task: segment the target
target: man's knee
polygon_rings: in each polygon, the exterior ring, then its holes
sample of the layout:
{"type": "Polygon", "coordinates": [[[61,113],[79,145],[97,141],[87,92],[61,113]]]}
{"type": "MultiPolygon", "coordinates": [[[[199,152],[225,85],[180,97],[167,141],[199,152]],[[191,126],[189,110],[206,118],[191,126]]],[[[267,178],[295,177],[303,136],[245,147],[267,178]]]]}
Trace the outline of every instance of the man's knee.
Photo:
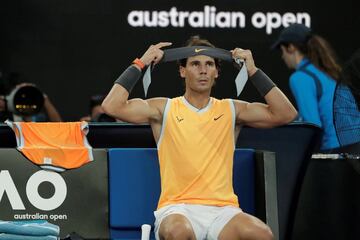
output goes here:
{"type": "Polygon", "coordinates": [[[161,224],[159,234],[161,240],[171,240],[175,239],[178,240],[182,239],[187,240],[195,240],[195,237],[191,226],[189,222],[179,219],[172,219],[169,221],[165,221],[161,224]]]}
{"type": "Polygon", "coordinates": [[[274,238],[273,234],[270,228],[266,225],[264,226],[258,230],[259,238],[256,239],[267,240],[273,240],[274,238]]]}

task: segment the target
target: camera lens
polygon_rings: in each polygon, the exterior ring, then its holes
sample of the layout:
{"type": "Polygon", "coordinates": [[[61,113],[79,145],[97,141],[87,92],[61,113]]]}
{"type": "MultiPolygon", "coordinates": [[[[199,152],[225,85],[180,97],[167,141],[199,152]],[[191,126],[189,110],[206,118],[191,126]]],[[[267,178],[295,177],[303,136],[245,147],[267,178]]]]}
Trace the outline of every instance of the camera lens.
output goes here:
{"type": "Polygon", "coordinates": [[[7,98],[8,110],[14,113],[15,114],[23,116],[29,116],[34,115],[40,112],[42,108],[44,103],[44,99],[43,94],[39,89],[34,86],[21,86],[23,87],[16,88],[11,92],[7,98]]]}

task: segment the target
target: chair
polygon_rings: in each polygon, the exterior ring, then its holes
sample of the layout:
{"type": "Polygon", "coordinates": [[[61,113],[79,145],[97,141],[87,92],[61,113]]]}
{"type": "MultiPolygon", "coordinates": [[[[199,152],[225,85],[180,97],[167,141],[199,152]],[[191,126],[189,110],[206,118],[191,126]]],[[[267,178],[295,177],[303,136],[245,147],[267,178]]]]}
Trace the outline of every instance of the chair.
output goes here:
{"type": "MultiPolygon", "coordinates": [[[[152,148],[118,148],[116,149],[109,149],[109,184],[110,218],[110,233],[112,239],[140,239],[141,235],[141,225],[146,223],[153,227],[154,219],[153,211],[156,209],[158,200],[160,193],[160,181],[159,166],[157,156],[157,150],[152,148]]],[[[252,149],[236,149],[234,156],[234,191],[239,197],[239,201],[243,210],[244,211],[258,216],[269,224],[276,236],[278,233],[277,212],[275,160],[274,154],[270,152],[255,151],[252,149]]],[[[154,240],[154,233],[152,232],[150,237],[154,240]]]]}

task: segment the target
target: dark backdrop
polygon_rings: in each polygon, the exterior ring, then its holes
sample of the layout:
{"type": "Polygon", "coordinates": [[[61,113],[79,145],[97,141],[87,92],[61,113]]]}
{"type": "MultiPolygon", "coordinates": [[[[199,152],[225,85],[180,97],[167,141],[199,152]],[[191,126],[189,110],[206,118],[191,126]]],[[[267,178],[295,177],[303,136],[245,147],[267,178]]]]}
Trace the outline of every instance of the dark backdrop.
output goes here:
{"type": "MultiPolygon", "coordinates": [[[[90,95],[98,93],[107,93],[113,82],[135,57],[140,57],[150,44],[162,41],[172,41],[175,47],[181,46],[190,35],[198,34],[212,41],[216,46],[227,49],[238,47],[251,49],[257,65],[269,74],[280,88],[292,98],[289,92],[287,80],[290,72],[283,63],[278,52],[271,52],[269,48],[282,28],[282,24],[270,32],[263,28],[257,28],[252,24],[251,19],[255,12],[278,14],[282,16],[286,13],[307,13],[311,19],[310,23],[315,32],[328,39],[338,53],[340,60],[346,60],[359,45],[360,38],[358,29],[360,25],[359,15],[355,7],[355,0],[331,1],[295,0],[291,1],[283,0],[270,1],[260,0],[228,0],[207,2],[197,1],[179,1],[77,0],[2,0],[0,4],[0,66],[3,82],[8,80],[10,75],[20,81],[34,82],[41,90],[47,93],[66,121],[77,120],[88,112],[88,104],[90,95]],[[131,27],[126,19],[132,10],[151,11],[169,11],[174,6],[179,11],[204,11],[204,5],[216,7],[216,12],[242,12],[246,18],[245,26],[233,28],[207,27],[192,27],[187,24],[183,28],[170,26],[164,27],[131,27]]],[[[174,97],[183,93],[183,85],[177,73],[177,65],[172,63],[158,65],[153,74],[153,81],[147,97],[160,96],[174,97]]],[[[234,80],[237,71],[229,64],[223,64],[221,75],[214,90],[214,96],[221,98],[226,97],[236,98],[234,80]]],[[[250,101],[262,101],[252,86],[248,84],[239,98],[250,101]]],[[[141,84],[137,84],[130,97],[144,97],[141,84]]]]}

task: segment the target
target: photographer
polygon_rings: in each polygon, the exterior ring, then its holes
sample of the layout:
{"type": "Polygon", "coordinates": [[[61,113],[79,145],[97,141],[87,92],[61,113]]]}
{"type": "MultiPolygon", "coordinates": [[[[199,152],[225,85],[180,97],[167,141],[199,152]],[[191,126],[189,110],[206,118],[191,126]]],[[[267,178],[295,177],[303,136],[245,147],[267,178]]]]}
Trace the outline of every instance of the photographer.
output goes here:
{"type": "Polygon", "coordinates": [[[9,119],[14,121],[37,122],[62,122],[61,116],[46,94],[42,92],[37,88],[35,84],[29,83],[22,83],[15,86],[7,96],[0,96],[0,120],[3,121],[9,119]]]}

